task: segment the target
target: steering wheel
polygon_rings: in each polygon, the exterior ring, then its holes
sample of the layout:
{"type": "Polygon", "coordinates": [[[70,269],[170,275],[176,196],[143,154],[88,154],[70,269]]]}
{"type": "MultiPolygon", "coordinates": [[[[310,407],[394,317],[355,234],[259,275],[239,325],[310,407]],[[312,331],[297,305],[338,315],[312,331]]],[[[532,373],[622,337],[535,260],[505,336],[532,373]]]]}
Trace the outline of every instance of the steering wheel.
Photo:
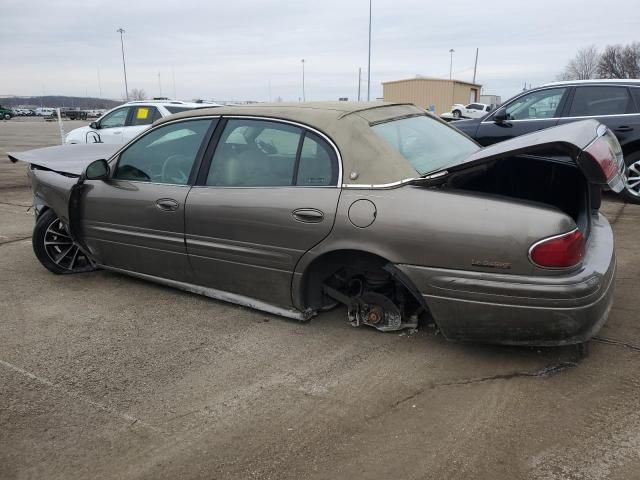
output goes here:
{"type": "Polygon", "coordinates": [[[184,185],[188,183],[191,161],[185,154],[175,154],[166,158],[163,164],[161,175],[164,182],[184,185]],[[186,174],[184,170],[189,170],[186,174]]]}

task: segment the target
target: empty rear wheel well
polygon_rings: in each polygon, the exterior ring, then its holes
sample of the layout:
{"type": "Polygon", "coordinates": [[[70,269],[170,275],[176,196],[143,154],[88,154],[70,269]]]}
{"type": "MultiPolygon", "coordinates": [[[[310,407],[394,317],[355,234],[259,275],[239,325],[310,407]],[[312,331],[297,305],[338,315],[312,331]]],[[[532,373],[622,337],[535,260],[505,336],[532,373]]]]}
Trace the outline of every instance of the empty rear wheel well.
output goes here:
{"type": "Polygon", "coordinates": [[[342,275],[348,277],[369,274],[386,274],[389,280],[403,287],[413,300],[417,309],[429,310],[422,296],[410,280],[388,260],[380,256],[368,252],[356,250],[339,250],[326,253],[317,258],[306,268],[301,282],[302,300],[305,309],[321,310],[327,306],[327,302],[332,302],[323,292],[324,284],[331,281],[337,275],[342,275]]]}

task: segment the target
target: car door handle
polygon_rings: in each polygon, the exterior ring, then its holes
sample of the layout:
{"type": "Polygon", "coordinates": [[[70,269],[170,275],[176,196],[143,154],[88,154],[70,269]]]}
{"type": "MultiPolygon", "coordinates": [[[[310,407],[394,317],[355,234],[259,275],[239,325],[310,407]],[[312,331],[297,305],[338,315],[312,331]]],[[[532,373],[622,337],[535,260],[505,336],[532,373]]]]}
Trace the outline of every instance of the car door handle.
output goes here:
{"type": "Polygon", "coordinates": [[[123,133],[120,131],[114,131],[113,134],[117,135],[123,133]]]}
{"type": "Polygon", "coordinates": [[[614,131],[619,132],[629,132],[633,130],[633,128],[628,126],[620,126],[616,128],[615,127],[614,131]]]}
{"type": "Polygon", "coordinates": [[[308,223],[317,223],[321,222],[324,218],[324,213],[320,210],[309,208],[301,208],[293,211],[292,216],[297,220],[301,222],[308,223]]]}
{"type": "Polygon", "coordinates": [[[155,202],[158,209],[162,211],[174,211],[178,209],[179,205],[179,204],[176,200],[172,199],[164,198],[165,199],[160,199],[155,202]]]}

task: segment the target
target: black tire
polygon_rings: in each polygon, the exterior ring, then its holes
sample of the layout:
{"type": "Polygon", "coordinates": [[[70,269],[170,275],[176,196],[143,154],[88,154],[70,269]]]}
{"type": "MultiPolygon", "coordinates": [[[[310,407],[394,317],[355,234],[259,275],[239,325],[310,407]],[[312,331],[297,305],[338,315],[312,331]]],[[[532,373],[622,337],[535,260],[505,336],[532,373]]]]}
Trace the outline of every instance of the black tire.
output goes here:
{"type": "Polygon", "coordinates": [[[620,196],[629,203],[640,204],[640,183],[636,184],[633,180],[630,185],[627,183],[629,178],[640,178],[640,152],[634,153],[625,158],[625,162],[627,166],[627,177],[625,180],[625,188],[620,192],[620,196]]]}
{"type": "Polygon", "coordinates": [[[460,119],[462,116],[460,111],[458,110],[454,110],[452,113],[454,119],[460,119]]]}
{"type": "Polygon", "coordinates": [[[53,273],[60,274],[87,272],[95,269],[88,257],[79,248],[77,244],[71,240],[66,226],[62,223],[53,210],[48,209],[40,215],[35,225],[32,237],[32,244],[35,255],[43,266],[53,273]]]}
{"type": "Polygon", "coordinates": [[[6,113],[3,116],[4,119],[6,120],[10,120],[12,118],[10,114],[6,113]]]}

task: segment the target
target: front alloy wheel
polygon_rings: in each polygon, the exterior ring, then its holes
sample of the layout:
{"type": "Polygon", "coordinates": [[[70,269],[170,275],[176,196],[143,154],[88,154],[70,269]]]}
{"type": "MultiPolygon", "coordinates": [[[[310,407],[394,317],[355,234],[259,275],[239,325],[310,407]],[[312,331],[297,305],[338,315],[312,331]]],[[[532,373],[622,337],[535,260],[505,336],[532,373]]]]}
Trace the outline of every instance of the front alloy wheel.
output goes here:
{"type": "Polygon", "coordinates": [[[60,274],[85,272],[95,269],[88,257],[72,239],[66,226],[52,210],[48,210],[39,217],[33,232],[33,248],[36,256],[43,266],[53,273],[60,274]]]}

